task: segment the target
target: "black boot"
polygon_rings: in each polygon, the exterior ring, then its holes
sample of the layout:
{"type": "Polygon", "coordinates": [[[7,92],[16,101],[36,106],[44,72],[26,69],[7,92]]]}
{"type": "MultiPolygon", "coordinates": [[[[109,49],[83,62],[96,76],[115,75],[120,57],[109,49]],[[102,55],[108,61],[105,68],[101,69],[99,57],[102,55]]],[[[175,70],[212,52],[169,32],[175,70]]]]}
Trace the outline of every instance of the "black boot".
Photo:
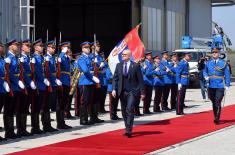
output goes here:
{"type": "Polygon", "coordinates": [[[48,112],[44,112],[43,114],[42,112],[41,119],[43,127],[43,131],[46,132],[53,132],[58,131],[58,130],[52,127],[51,124],[50,113],[48,112]]]}
{"type": "Polygon", "coordinates": [[[31,130],[31,134],[41,134],[44,132],[40,129],[39,120],[39,114],[37,114],[33,113],[32,115],[31,113],[31,123],[32,127],[31,130]]]}
{"type": "Polygon", "coordinates": [[[217,107],[215,120],[214,121],[215,124],[219,124],[221,111],[221,107],[217,107]]]}
{"type": "Polygon", "coordinates": [[[21,126],[21,114],[16,114],[16,124],[17,132],[17,136],[21,136],[19,137],[23,136],[21,126]]]}
{"type": "Polygon", "coordinates": [[[8,139],[15,139],[20,137],[18,136],[14,133],[14,117],[12,116],[8,116],[4,115],[3,118],[5,130],[5,138],[8,139]]]}
{"type": "Polygon", "coordinates": [[[81,104],[79,111],[80,109],[80,125],[91,125],[89,121],[88,123],[88,110],[86,106],[82,105],[81,104]]]}
{"type": "Polygon", "coordinates": [[[33,134],[31,134],[26,130],[27,126],[27,114],[21,114],[21,128],[22,136],[30,136],[33,134]]]}
{"type": "Polygon", "coordinates": [[[90,120],[89,123],[91,124],[98,123],[102,123],[105,121],[98,118],[98,110],[99,106],[96,104],[92,106],[94,107],[91,108],[90,120]]]}
{"type": "Polygon", "coordinates": [[[56,113],[57,125],[57,129],[71,129],[72,127],[65,124],[64,117],[64,112],[62,111],[57,111],[56,113]]]}

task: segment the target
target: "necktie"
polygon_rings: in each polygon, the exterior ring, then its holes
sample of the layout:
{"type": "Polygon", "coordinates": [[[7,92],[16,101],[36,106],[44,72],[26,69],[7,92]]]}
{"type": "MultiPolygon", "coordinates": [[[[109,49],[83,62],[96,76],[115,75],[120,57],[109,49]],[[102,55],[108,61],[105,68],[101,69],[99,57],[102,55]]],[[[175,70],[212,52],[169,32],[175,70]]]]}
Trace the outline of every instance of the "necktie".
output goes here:
{"type": "Polygon", "coordinates": [[[127,71],[127,62],[125,62],[124,65],[124,76],[127,76],[128,72],[127,71]]]}

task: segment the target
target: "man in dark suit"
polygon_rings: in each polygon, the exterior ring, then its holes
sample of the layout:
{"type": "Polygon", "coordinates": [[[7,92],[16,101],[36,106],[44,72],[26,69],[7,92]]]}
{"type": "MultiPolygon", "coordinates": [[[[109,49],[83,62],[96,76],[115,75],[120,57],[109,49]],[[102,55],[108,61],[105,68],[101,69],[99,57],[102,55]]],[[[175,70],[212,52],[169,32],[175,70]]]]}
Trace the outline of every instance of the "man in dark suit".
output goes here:
{"type": "Polygon", "coordinates": [[[113,79],[113,88],[112,93],[113,97],[120,97],[122,112],[123,117],[126,129],[124,136],[128,136],[126,137],[131,138],[132,134],[132,130],[134,118],[134,108],[137,101],[141,96],[142,101],[145,97],[144,92],[144,85],[143,78],[139,64],[138,64],[134,62],[130,61],[131,54],[130,50],[124,50],[122,54],[122,56],[123,62],[117,63],[113,79]]]}

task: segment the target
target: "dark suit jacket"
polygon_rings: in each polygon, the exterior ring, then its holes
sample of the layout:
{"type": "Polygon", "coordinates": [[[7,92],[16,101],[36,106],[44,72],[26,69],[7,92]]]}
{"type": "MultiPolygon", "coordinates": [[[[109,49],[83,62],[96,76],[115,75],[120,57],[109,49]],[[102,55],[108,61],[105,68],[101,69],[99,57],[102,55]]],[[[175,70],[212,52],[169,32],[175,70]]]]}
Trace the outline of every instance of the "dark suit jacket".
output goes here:
{"type": "MultiPolygon", "coordinates": [[[[141,72],[141,70],[139,64],[135,63],[136,62],[131,62],[130,67],[129,65],[128,76],[128,81],[130,82],[131,90],[131,91],[134,95],[139,96],[140,94],[144,95],[144,85],[143,76],[141,72]]],[[[115,73],[114,73],[112,85],[113,85],[113,90],[118,90],[117,95],[120,96],[123,90],[123,62],[121,62],[116,65],[115,73]]]]}

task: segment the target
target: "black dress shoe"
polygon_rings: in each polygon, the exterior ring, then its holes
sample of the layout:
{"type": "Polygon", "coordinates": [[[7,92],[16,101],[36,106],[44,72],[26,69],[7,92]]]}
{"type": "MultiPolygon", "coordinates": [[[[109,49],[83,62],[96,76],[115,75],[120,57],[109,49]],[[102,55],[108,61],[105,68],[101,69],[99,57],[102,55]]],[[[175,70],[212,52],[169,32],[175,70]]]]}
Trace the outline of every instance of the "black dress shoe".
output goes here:
{"type": "Polygon", "coordinates": [[[73,120],[77,118],[71,115],[67,115],[66,117],[65,115],[65,119],[73,120]]]}
{"type": "Polygon", "coordinates": [[[18,135],[13,132],[11,133],[6,133],[5,136],[6,139],[13,139],[20,138],[22,137],[18,135]]]}
{"type": "Polygon", "coordinates": [[[31,134],[43,134],[44,133],[41,129],[37,129],[33,128],[31,130],[31,134]]]}
{"type": "Polygon", "coordinates": [[[63,125],[57,125],[57,129],[71,129],[72,127],[65,124],[63,125]]]}
{"type": "Polygon", "coordinates": [[[80,125],[90,125],[94,124],[94,121],[89,120],[91,121],[82,120],[81,122],[80,120],[80,125]]]}
{"type": "Polygon", "coordinates": [[[58,131],[58,130],[50,126],[51,127],[43,128],[44,133],[45,132],[53,132],[58,131]]]}
{"type": "Polygon", "coordinates": [[[105,122],[105,121],[98,118],[97,117],[94,121],[94,123],[101,123],[105,122]]]}
{"type": "Polygon", "coordinates": [[[159,108],[158,110],[154,110],[154,112],[159,112],[157,113],[163,112],[163,110],[162,112],[159,108]]]}
{"type": "Polygon", "coordinates": [[[132,134],[130,133],[124,133],[123,136],[125,136],[129,138],[133,137],[132,136],[132,134]]]}
{"type": "Polygon", "coordinates": [[[0,136],[0,142],[4,141],[8,140],[7,139],[0,136]]]}
{"type": "Polygon", "coordinates": [[[153,113],[149,111],[145,111],[147,112],[144,112],[144,114],[151,114],[153,113]]]}
{"type": "Polygon", "coordinates": [[[170,108],[166,107],[162,108],[163,111],[167,111],[172,110],[170,108]]]}
{"type": "Polygon", "coordinates": [[[120,120],[122,118],[120,118],[116,115],[117,116],[113,116],[112,115],[111,120],[120,120]]]}
{"type": "Polygon", "coordinates": [[[176,113],[176,115],[185,115],[185,113],[183,112],[179,112],[181,113],[176,113]]]}

